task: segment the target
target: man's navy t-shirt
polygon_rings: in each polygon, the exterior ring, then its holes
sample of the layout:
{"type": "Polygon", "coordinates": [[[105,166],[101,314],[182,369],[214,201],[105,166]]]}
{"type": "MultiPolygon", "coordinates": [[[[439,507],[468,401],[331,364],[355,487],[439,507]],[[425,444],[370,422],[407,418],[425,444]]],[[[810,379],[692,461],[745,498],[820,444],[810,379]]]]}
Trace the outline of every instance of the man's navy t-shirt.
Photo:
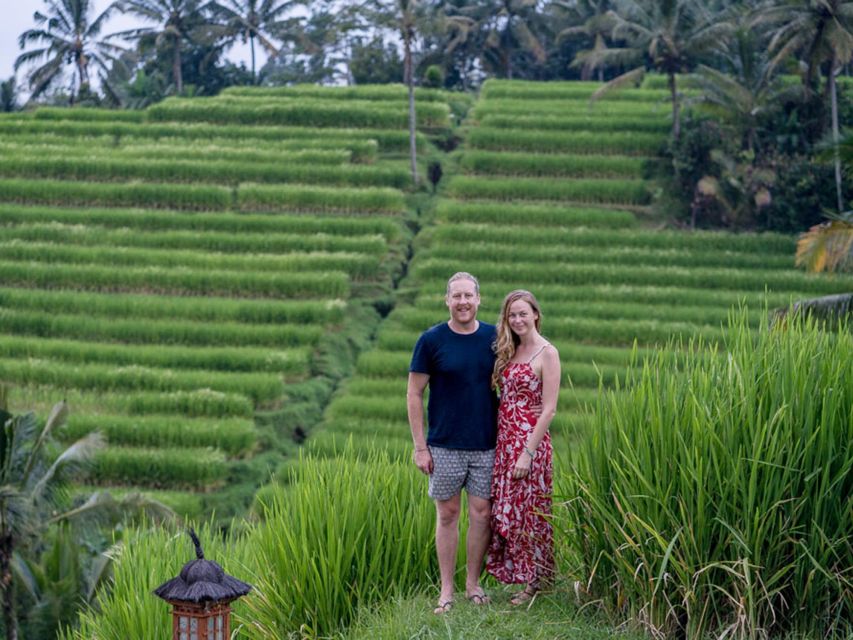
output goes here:
{"type": "Polygon", "coordinates": [[[431,328],[422,334],[415,346],[409,371],[429,374],[428,425],[427,444],[451,449],[486,450],[494,448],[496,444],[497,395],[490,385],[495,358],[492,347],[495,337],[496,326],[480,322],[477,331],[471,334],[460,334],[453,332],[446,322],[431,328]]]}

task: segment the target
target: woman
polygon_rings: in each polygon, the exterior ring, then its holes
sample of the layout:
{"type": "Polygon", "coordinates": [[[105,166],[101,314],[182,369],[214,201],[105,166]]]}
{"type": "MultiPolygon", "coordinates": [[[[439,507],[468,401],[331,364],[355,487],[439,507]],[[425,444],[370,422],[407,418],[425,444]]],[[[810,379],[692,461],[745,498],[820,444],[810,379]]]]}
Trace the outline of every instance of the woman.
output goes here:
{"type": "Polygon", "coordinates": [[[552,450],[548,428],[555,414],[561,374],[558,351],[539,334],[541,316],[539,304],[529,291],[517,290],[509,293],[503,301],[495,344],[496,360],[492,382],[500,391],[497,444],[491,498],[491,522],[492,536],[486,562],[487,571],[503,583],[525,584],[525,588],[514,595],[510,601],[517,606],[528,601],[552,578],[554,565],[552,527],[547,518],[551,508],[552,478],[552,450]]]}

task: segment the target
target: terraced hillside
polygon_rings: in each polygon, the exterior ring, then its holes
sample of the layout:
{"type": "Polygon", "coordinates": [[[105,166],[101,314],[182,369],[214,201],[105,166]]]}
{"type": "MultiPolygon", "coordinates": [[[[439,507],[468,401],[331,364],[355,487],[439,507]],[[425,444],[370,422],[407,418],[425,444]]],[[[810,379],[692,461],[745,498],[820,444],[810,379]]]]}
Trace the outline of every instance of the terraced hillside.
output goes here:
{"type": "Polygon", "coordinates": [[[405,452],[412,446],[406,422],[405,389],[410,352],[420,331],[448,317],[443,298],[446,280],[454,271],[467,270],[480,278],[482,289],[481,319],[495,322],[503,295],[515,288],[531,289],[543,305],[543,333],[560,349],[564,378],[558,415],[552,428],[565,446],[573,434],[584,433],[586,406],[595,399],[600,377],[608,386],[629,365],[635,340],[641,353],[675,335],[717,338],[731,306],[748,302],[753,325],[765,320],[762,304],[777,305],[799,298],[852,289],[853,279],[812,276],[793,269],[794,238],[788,236],[654,230],[643,224],[651,194],[645,170],[666,139],[669,109],[665,89],[633,89],[610,95],[591,106],[589,98],[596,85],[589,83],[532,83],[489,80],[468,119],[464,146],[458,154],[459,171],[446,185],[432,221],[417,237],[414,258],[400,291],[399,303],[380,329],[375,348],[359,356],[356,375],[328,407],[323,430],[313,440],[319,451],[334,452],[350,434],[358,444],[375,443],[405,452]]]}
{"type": "MultiPolygon", "coordinates": [[[[69,441],[97,429],[106,435],[109,445],[99,453],[89,483],[119,489],[142,488],[187,513],[200,513],[204,495],[243,486],[249,496],[318,417],[335,383],[351,369],[354,350],[376,327],[378,312],[402,270],[410,238],[403,189],[408,187],[405,89],[398,86],[345,90],[298,88],[268,91],[231,90],[212,99],[170,99],[144,112],[45,108],[0,119],[0,380],[11,385],[12,408],[42,410],[64,396],[71,404],[71,419],[61,436],[69,441]]],[[[447,128],[449,112],[441,93],[419,92],[421,124],[426,131],[447,128]]]]}

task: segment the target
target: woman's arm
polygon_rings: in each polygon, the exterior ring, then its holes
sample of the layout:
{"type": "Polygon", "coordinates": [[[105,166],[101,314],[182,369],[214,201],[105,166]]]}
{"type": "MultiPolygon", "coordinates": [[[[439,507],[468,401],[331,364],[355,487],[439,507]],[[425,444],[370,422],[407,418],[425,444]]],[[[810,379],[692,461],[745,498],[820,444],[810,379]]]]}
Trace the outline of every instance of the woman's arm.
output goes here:
{"type": "Polygon", "coordinates": [[[550,344],[542,353],[542,365],[540,377],[543,383],[542,400],[542,411],[533,430],[528,437],[525,447],[526,451],[522,452],[516,464],[515,478],[524,477],[529,470],[533,459],[527,451],[535,453],[539,445],[544,438],[556,413],[558,397],[561,379],[561,367],[558,350],[550,344]]]}

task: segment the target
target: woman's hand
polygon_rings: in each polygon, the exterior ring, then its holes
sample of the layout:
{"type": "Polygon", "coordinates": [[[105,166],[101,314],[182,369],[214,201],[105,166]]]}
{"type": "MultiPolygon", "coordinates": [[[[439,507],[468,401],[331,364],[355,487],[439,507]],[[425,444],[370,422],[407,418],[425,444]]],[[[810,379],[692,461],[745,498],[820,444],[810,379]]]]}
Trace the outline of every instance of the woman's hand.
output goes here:
{"type": "Polygon", "coordinates": [[[517,480],[527,477],[529,475],[532,464],[532,459],[527,452],[523,450],[519,456],[514,467],[512,477],[517,480]]]}

